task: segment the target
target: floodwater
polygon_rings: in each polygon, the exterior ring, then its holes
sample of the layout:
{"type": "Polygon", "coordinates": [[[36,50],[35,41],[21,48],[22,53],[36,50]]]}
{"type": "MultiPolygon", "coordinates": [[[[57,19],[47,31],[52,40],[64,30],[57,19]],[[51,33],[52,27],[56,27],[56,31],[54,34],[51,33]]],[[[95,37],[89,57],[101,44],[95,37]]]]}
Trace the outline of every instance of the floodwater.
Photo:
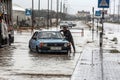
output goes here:
{"type": "MultiPolygon", "coordinates": [[[[77,43],[75,43],[77,50],[77,54],[76,52],[75,56],[71,55],[69,56],[66,54],[51,54],[45,53],[39,54],[34,52],[30,52],[28,47],[28,43],[31,36],[31,34],[30,32],[26,32],[18,33],[15,32],[15,43],[13,44],[9,47],[1,48],[0,51],[0,80],[70,80],[71,76],[73,72],[77,61],[80,55],[81,50],[80,44],[79,46],[77,41],[77,43]]],[[[74,38],[79,40],[78,37],[79,35],[75,36],[74,37],[74,38]]]]}

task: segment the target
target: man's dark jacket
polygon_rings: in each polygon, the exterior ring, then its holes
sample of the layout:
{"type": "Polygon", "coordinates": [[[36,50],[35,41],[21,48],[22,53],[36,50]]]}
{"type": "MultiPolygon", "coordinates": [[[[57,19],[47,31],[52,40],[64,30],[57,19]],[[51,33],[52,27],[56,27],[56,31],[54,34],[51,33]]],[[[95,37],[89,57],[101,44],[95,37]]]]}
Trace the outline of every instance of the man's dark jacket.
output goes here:
{"type": "Polygon", "coordinates": [[[68,30],[64,31],[64,30],[59,31],[64,33],[62,34],[65,36],[66,40],[68,40],[70,42],[74,41],[73,40],[73,38],[70,31],[68,30]]]}

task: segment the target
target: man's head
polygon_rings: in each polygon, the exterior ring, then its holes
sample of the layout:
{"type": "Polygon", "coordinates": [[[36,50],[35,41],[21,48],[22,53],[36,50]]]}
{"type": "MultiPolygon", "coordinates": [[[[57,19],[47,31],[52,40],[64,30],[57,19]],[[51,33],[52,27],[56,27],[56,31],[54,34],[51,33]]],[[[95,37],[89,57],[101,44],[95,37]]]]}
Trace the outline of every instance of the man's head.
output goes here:
{"type": "Polygon", "coordinates": [[[67,24],[66,26],[65,24],[63,27],[63,30],[67,30],[68,28],[67,24]]]}

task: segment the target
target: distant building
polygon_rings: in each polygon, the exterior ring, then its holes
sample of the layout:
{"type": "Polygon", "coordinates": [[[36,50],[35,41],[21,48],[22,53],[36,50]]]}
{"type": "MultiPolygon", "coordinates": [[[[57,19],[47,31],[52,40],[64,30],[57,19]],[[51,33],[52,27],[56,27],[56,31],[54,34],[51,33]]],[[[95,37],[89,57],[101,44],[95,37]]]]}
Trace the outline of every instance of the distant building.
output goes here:
{"type": "Polygon", "coordinates": [[[78,19],[87,21],[91,20],[91,17],[90,12],[82,10],[83,11],[78,11],[76,15],[76,16],[78,19]]]}
{"type": "Polygon", "coordinates": [[[90,15],[90,12],[82,10],[83,11],[78,11],[76,15],[78,17],[85,17],[90,15]]]}
{"type": "Polygon", "coordinates": [[[111,14],[110,16],[109,14],[109,19],[106,21],[115,22],[120,22],[120,15],[116,14],[111,14]]]}
{"type": "Polygon", "coordinates": [[[12,11],[13,9],[13,23],[16,23],[17,22],[17,18],[18,16],[18,21],[21,21],[22,19],[26,19],[25,13],[25,9],[20,6],[16,4],[13,4],[12,11]]]}

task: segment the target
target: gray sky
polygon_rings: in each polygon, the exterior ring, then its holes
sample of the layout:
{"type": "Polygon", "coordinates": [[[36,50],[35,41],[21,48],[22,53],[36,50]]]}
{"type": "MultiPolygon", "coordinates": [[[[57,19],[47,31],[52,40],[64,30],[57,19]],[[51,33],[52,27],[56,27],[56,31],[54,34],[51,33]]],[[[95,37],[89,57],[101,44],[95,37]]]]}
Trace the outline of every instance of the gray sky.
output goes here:
{"type": "MultiPolygon", "coordinates": [[[[95,10],[98,10],[97,6],[98,4],[98,0],[60,0],[58,1],[62,1],[66,3],[66,6],[68,6],[68,13],[76,14],[78,12],[76,11],[80,11],[83,10],[92,12],[92,7],[95,7],[95,10]]],[[[31,8],[32,6],[32,0],[13,0],[13,3],[15,3],[25,8],[31,8]]],[[[47,1],[49,0],[40,0],[41,2],[41,9],[47,9],[47,1]]],[[[111,8],[109,9],[107,9],[109,13],[114,13],[113,10],[114,12],[114,0],[111,0],[111,8]]],[[[38,0],[34,0],[34,8],[37,9],[38,7],[38,0]]],[[[116,14],[117,12],[118,0],[115,0],[115,12],[116,14]]],[[[53,9],[56,10],[56,0],[53,0],[53,9]]]]}

